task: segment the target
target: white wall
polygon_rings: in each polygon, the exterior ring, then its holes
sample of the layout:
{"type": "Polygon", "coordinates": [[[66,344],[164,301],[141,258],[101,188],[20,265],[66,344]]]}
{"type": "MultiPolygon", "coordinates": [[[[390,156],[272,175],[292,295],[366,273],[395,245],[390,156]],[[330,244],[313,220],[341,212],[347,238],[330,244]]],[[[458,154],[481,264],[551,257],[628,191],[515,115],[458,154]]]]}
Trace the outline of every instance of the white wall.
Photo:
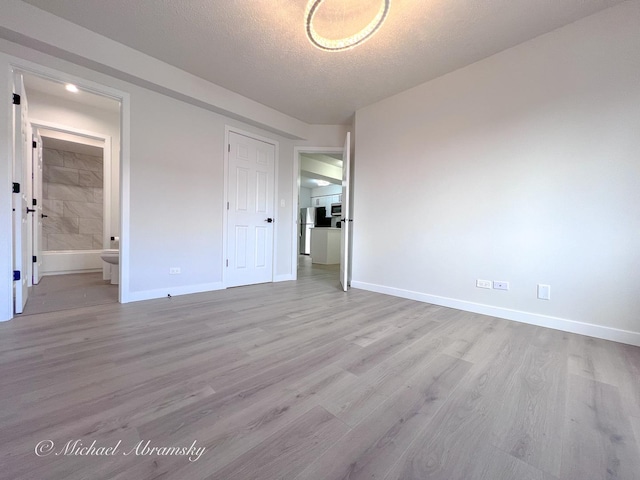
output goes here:
{"type": "Polygon", "coordinates": [[[353,286],[364,288],[592,335],[640,344],[640,64],[640,2],[616,6],[356,112],[357,153],[354,210],[353,286]],[[512,288],[508,292],[475,288],[476,278],[509,281],[512,288]],[[552,285],[551,301],[536,299],[537,283],[552,285]],[[394,217],[393,229],[379,218],[394,217]]]}
{"type": "MultiPolygon", "coordinates": [[[[129,190],[122,193],[130,196],[130,235],[121,245],[124,255],[127,248],[130,265],[128,274],[124,264],[122,273],[129,280],[121,284],[123,298],[127,301],[222,288],[223,242],[223,219],[225,127],[235,128],[269,138],[278,143],[279,150],[276,178],[276,236],[274,278],[278,281],[295,278],[297,243],[295,222],[298,214],[294,207],[297,196],[297,174],[294,170],[294,145],[341,147],[348,126],[305,126],[309,139],[295,141],[249,124],[100,73],[5,40],[0,39],[0,70],[4,71],[0,85],[9,97],[8,73],[11,63],[29,62],[120,91],[128,95],[130,114],[130,161],[129,190]],[[181,275],[168,275],[169,266],[181,266],[181,275]]],[[[10,124],[11,108],[7,103],[0,116],[0,147],[6,160],[0,168],[0,221],[11,231],[11,216],[10,169],[6,167],[10,154],[10,124]]],[[[7,275],[0,280],[0,295],[3,299],[0,320],[11,318],[11,239],[3,235],[0,247],[0,265],[7,275]]]]}
{"type": "Polygon", "coordinates": [[[309,207],[311,206],[311,191],[313,191],[309,188],[304,187],[300,187],[299,200],[299,206],[300,208],[309,207]]]}
{"type": "Polygon", "coordinates": [[[352,139],[353,137],[352,125],[309,125],[306,131],[306,140],[300,141],[296,141],[296,145],[301,145],[313,147],[342,147],[345,141],[346,133],[350,131],[352,132],[352,139]]]}
{"type": "Polygon", "coordinates": [[[332,185],[334,184],[325,186],[313,188],[311,192],[311,196],[314,197],[331,195],[342,194],[342,185],[332,185]]]}
{"type": "Polygon", "coordinates": [[[130,277],[132,293],[165,288],[167,293],[175,294],[175,288],[196,285],[216,284],[222,281],[222,232],[224,175],[222,161],[224,137],[224,122],[214,114],[137,87],[132,89],[131,204],[131,228],[130,277]],[[168,276],[169,267],[180,267],[183,274],[168,276]]]}
{"type": "Polygon", "coordinates": [[[291,238],[293,210],[293,144],[290,140],[208,111],[138,87],[132,87],[131,117],[132,129],[131,162],[131,263],[130,282],[134,298],[142,298],[149,295],[164,296],[178,292],[208,290],[222,287],[223,250],[225,126],[236,128],[275,140],[279,146],[276,204],[276,260],[274,272],[276,278],[291,275],[291,238]],[[181,267],[181,275],[167,275],[171,266],[181,267]]]}

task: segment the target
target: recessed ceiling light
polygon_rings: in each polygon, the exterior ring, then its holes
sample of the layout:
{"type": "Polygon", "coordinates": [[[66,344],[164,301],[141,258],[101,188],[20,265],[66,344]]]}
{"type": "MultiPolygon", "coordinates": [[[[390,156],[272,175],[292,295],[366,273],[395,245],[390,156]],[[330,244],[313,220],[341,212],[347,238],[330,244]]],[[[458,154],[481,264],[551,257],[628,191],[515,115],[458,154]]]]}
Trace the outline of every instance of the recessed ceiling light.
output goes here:
{"type": "Polygon", "coordinates": [[[321,187],[330,185],[330,182],[323,180],[316,180],[317,185],[321,187]]]}
{"type": "Polygon", "coordinates": [[[72,84],[66,84],[65,87],[67,91],[74,93],[78,93],[79,91],[78,87],[76,85],[72,84]]]}

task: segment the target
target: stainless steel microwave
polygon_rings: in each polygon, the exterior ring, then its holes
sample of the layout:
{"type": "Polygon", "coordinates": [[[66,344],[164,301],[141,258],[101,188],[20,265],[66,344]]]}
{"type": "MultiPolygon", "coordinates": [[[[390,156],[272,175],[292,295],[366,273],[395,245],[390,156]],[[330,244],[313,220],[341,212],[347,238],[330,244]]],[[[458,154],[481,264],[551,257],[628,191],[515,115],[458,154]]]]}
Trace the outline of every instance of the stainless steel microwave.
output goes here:
{"type": "Polygon", "coordinates": [[[342,214],[342,204],[340,203],[335,203],[331,204],[331,215],[334,216],[341,216],[342,214]]]}

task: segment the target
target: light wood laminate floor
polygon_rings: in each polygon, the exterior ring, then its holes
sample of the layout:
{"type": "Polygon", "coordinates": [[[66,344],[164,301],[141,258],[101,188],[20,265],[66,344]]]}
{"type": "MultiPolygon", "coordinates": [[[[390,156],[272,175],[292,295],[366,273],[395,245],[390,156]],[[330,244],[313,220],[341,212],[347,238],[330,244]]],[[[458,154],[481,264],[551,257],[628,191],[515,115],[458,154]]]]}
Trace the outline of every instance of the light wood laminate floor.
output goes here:
{"type": "Polygon", "coordinates": [[[306,265],[296,282],[269,284],[122,305],[110,304],[24,317],[0,325],[0,404],[1,460],[0,479],[268,479],[330,480],[334,479],[589,480],[640,478],[640,348],[633,347],[358,290],[339,291],[335,267],[312,268],[306,265]],[[195,462],[182,455],[144,454],[147,440],[150,447],[206,447],[195,462]],[[75,440],[103,455],[64,454],[64,445],[75,440]]]}
{"type": "Polygon", "coordinates": [[[83,273],[45,276],[41,279],[40,283],[29,288],[29,296],[22,316],[43,313],[51,312],[118,302],[118,285],[111,285],[109,281],[103,280],[102,272],[96,273],[83,273]]]}

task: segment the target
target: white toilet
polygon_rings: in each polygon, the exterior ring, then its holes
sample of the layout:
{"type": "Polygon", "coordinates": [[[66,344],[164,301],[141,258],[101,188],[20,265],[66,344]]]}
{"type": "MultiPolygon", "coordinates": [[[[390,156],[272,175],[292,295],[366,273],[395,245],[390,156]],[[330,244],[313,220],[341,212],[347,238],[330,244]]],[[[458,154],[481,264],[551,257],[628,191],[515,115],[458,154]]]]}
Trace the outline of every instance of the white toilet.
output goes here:
{"type": "Polygon", "coordinates": [[[116,285],[114,284],[119,284],[119,249],[105,249],[101,255],[101,259],[109,264],[110,264],[110,283],[116,285]]]}

